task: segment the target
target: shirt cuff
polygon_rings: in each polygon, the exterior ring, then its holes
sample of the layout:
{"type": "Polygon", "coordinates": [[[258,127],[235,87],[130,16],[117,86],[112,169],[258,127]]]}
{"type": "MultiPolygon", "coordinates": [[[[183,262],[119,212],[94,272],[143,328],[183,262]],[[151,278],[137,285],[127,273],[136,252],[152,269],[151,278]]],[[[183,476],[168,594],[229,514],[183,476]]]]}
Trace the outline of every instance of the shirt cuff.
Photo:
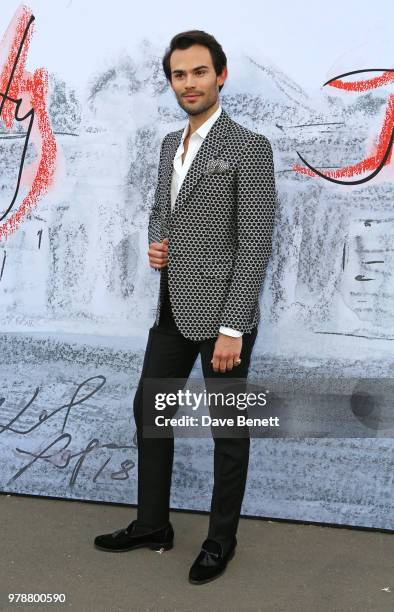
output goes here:
{"type": "Polygon", "coordinates": [[[243,332],[227,327],[221,326],[219,328],[219,333],[220,333],[234,337],[241,337],[243,334],[243,332]]]}

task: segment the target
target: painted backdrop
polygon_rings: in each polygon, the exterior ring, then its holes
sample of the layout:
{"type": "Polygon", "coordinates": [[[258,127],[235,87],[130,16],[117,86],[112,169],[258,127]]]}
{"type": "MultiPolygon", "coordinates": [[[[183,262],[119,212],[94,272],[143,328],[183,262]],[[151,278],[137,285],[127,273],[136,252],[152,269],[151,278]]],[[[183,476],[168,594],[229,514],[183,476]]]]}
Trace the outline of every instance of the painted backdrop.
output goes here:
{"type": "MultiPolygon", "coordinates": [[[[136,440],[132,403],[141,368],[149,327],[153,324],[159,279],[147,261],[147,222],[155,187],[160,141],[167,132],[183,127],[187,118],[179,108],[161,70],[161,57],[173,33],[192,28],[205,29],[219,38],[228,56],[229,77],[221,93],[221,104],[233,119],[270,139],[274,152],[278,202],[272,257],[261,296],[262,319],[251,366],[250,379],[316,381],[354,381],[369,389],[366,423],[353,395],[340,396],[353,420],[362,427],[332,436],[253,438],[243,514],[394,529],[393,494],[394,441],[380,415],[389,414],[394,357],[393,258],[394,201],[392,148],[394,124],[394,43],[389,28],[394,9],[389,1],[380,3],[385,10],[375,16],[355,2],[330,2],[330,14],[316,14],[306,0],[284,10],[274,2],[226,2],[226,9],[201,1],[196,21],[180,1],[161,7],[149,0],[138,8],[123,0],[110,13],[107,3],[77,0],[56,3],[32,0],[28,6],[3,0],[0,16],[0,297],[1,392],[0,397],[0,490],[77,499],[136,503],[136,440]],[[384,381],[385,394],[375,392],[384,381]],[[235,20],[240,31],[234,36],[235,20]]],[[[209,511],[212,482],[213,440],[177,438],[171,507],[209,511]]],[[[198,361],[191,376],[202,376],[198,361]]]]}

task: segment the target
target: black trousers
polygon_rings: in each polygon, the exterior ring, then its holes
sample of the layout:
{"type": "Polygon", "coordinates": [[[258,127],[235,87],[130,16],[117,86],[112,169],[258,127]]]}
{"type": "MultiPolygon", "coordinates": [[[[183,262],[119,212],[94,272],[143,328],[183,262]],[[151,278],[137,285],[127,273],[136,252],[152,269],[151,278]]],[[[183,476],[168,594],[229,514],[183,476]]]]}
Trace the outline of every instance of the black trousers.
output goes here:
{"type": "MultiPolygon", "coordinates": [[[[135,395],[133,407],[137,431],[138,453],[138,497],[137,526],[153,528],[160,527],[169,521],[170,493],[174,452],[174,437],[152,438],[143,436],[143,420],[142,382],[144,378],[188,378],[199,353],[204,378],[247,378],[252,350],[257,334],[257,326],[249,333],[244,333],[241,355],[241,364],[224,373],[213,371],[211,361],[217,337],[198,342],[185,338],[179,331],[174,321],[167,287],[166,295],[161,311],[159,324],[154,324],[149,331],[141,376],[135,395]]],[[[211,504],[208,537],[220,542],[225,550],[236,534],[245,489],[249,459],[250,437],[216,437],[212,434],[214,438],[214,483],[211,504]]]]}

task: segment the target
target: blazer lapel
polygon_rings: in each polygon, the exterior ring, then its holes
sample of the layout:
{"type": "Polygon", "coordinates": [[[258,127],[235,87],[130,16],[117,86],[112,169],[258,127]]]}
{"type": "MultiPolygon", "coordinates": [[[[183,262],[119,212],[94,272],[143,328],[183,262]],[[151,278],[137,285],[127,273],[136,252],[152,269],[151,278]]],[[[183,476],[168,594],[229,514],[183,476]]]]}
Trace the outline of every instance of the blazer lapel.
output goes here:
{"type": "Polygon", "coordinates": [[[230,119],[223,109],[220,115],[211,128],[199,149],[185,177],[175,202],[174,211],[171,211],[171,185],[173,169],[173,162],[175,154],[181,140],[183,130],[178,131],[179,137],[174,141],[173,148],[169,157],[168,172],[165,185],[166,193],[166,217],[171,220],[175,216],[177,212],[186,202],[201,179],[206,169],[209,160],[217,156],[225,141],[230,119]]]}
{"type": "Polygon", "coordinates": [[[174,133],[173,138],[171,142],[165,164],[163,170],[163,186],[164,200],[166,204],[166,208],[168,208],[167,203],[171,201],[171,185],[173,173],[173,167],[175,155],[181,141],[183,130],[182,129],[174,133]]]}

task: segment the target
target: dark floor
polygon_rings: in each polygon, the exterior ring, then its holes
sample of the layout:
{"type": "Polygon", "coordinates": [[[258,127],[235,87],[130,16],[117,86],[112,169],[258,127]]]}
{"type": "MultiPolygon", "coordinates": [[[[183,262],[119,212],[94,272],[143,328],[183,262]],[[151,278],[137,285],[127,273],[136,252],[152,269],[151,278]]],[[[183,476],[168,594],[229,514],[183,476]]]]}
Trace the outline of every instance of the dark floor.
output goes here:
{"type": "Polygon", "coordinates": [[[212,583],[194,586],[187,582],[188,569],[198,553],[207,531],[208,515],[178,512],[170,513],[175,532],[175,547],[163,553],[142,549],[121,553],[107,553],[93,548],[94,536],[124,527],[136,517],[136,508],[103,504],[4,495],[0,496],[1,520],[0,610],[58,610],[71,609],[79,612],[152,611],[184,612],[190,611],[335,612],[394,612],[394,542],[392,533],[387,533],[260,520],[240,519],[237,553],[222,576],[212,583]],[[8,593],[65,593],[66,604],[8,604],[8,593]]]}

